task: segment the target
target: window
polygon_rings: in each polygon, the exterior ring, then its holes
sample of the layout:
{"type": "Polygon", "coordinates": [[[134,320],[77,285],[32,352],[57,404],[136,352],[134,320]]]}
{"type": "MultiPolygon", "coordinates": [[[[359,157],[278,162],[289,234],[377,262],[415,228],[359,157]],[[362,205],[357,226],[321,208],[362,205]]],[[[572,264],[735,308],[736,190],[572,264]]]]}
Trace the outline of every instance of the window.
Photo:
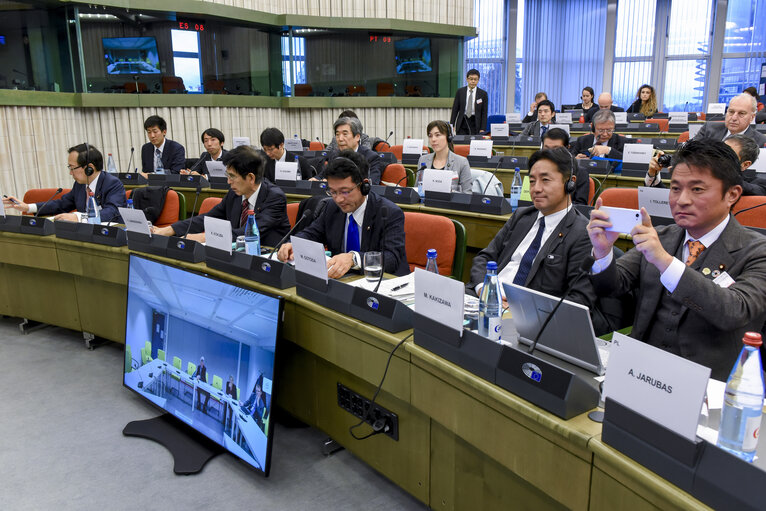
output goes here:
{"type": "Polygon", "coordinates": [[[465,71],[475,67],[481,74],[480,87],[488,92],[489,114],[505,113],[506,97],[506,54],[507,42],[506,21],[507,17],[506,2],[502,0],[476,0],[474,12],[474,22],[479,35],[465,44],[465,71]]]}
{"type": "Polygon", "coordinates": [[[727,10],[726,27],[723,46],[723,56],[718,101],[725,103],[749,86],[757,86],[760,80],[761,64],[766,63],[766,0],[729,0],[727,10]]]}
{"type": "Polygon", "coordinates": [[[613,83],[611,89],[614,104],[627,109],[636,98],[637,91],[642,84],[651,83],[657,0],[622,0],[618,2],[615,47],[615,58],[613,74],[613,83]]]}
{"type": "MultiPolygon", "coordinates": [[[[305,38],[301,37],[292,37],[293,44],[292,55],[293,62],[292,69],[293,76],[292,84],[305,84],[306,82],[305,38]]],[[[285,95],[292,95],[290,75],[291,73],[290,56],[290,36],[281,36],[283,89],[285,95]]]]}
{"type": "Polygon", "coordinates": [[[184,85],[187,91],[191,93],[202,93],[202,87],[200,59],[199,34],[195,31],[178,30],[174,29],[171,32],[171,39],[173,51],[173,62],[175,75],[183,79],[184,85]]]}

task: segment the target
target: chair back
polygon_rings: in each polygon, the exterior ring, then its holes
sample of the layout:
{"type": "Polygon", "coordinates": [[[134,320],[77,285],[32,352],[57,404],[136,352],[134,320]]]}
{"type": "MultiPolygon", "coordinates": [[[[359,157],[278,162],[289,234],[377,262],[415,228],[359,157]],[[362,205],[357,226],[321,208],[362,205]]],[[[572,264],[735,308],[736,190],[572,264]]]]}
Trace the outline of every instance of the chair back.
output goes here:
{"type": "Polygon", "coordinates": [[[382,82],[377,84],[377,96],[394,96],[394,85],[395,84],[391,83],[382,82]]]}
{"type": "Polygon", "coordinates": [[[193,362],[188,362],[187,367],[187,373],[190,377],[191,376],[196,372],[196,364],[192,363],[193,362]]]}
{"type": "Polygon", "coordinates": [[[213,379],[213,384],[212,382],[213,387],[219,390],[223,390],[223,383],[222,378],[214,374],[213,379]]]}
{"type": "MultiPolygon", "coordinates": [[[[57,189],[58,188],[42,188],[38,189],[31,189],[26,191],[21,201],[27,204],[46,202],[45,201],[58,199],[63,195],[72,191],[68,188],[62,189],[62,191],[54,195],[57,189]]],[[[24,215],[31,215],[31,213],[24,213],[24,215]]]]}
{"type": "Polygon", "coordinates": [[[222,197],[208,197],[203,200],[199,210],[199,215],[201,215],[208,212],[222,201],[222,197]]]}
{"type": "Polygon", "coordinates": [[[402,161],[403,149],[403,145],[392,145],[394,146],[390,146],[389,150],[385,152],[389,152],[393,153],[398,161],[402,161]]]}
{"type": "Polygon", "coordinates": [[[476,169],[471,169],[472,178],[473,180],[472,193],[488,195],[502,196],[504,195],[503,184],[492,172],[476,169]]]}
{"type": "MultiPolygon", "coordinates": [[[[288,203],[286,207],[288,217],[291,227],[295,226],[297,219],[298,211],[300,204],[298,201],[293,203],[288,203]]],[[[308,225],[304,223],[303,226],[308,225]]]]}
{"type": "Polygon", "coordinates": [[[321,151],[325,149],[325,145],[322,142],[318,141],[311,141],[309,145],[309,150],[314,151],[321,151]]]}
{"type": "Polygon", "coordinates": [[[313,87],[308,84],[294,84],[294,96],[309,96],[313,91],[313,87]]]}
{"type": "Polygon", "coordinates": [[[466,144],[458,144],[454,145],[454,151],[452,151],[456,154],[467,158],[469,154],[470,150],[470,145],[466,144]]]}
{"type": "Polygon", "coordinates": [[[176,356],[174,356],[173,359],[173,366],[177,369],[181,370],[181,364],[182,362],[180,358],[176,356]]]}
{"type": "Polygon", "coordinates": [[[604,206],[625,208],[632,209],[638,209],[638,188],[631,188],[613,187],[604,189],[599,196],[602,200],[604,206]]]}
{"type": "Polygon", "coordinates": [[[204,82],[203,87],[205,93],[215,93],[226,94],[227,92],[225,89],[225,83],[223,80],[211,79],[204,82]]]}
{"type": "Polygon", "coordinates": [[[185,85],[182,78],[177,76],[163,76],[161,79],[162,89],[163,93],[186,93],[185,85]]]}
{"type": "Polygon", "coordinates": [[[687,131],[682,132],[679,136],[677,140],[678,144],[680,144],[688,141],[690,137],[690,133],[687,129],[687,131]]]}
{"type": "Polygon", "coordinates": [[[440,275],[451,275],[458,279],[462,278],[462,268],[465,252],[465,237],[463,233],[461,244],[458,233],[462,227],[462,234],[466,229],[458,222],[454,223],[449,217],[416,212],[405,212],[405,245],[408,263],[412,272],[416,267],[424,269],[427,261],[427,250],[432,248],[437,250],[437,263],[440,275]]]}
{"type": "Polygon", "coordinates": [[[169,189],[167,192],[166,199],[159,217],[156,222],[156,227],[166,227],[182,219],[181,202],[183,196],[176,192],[175,190],[169,189]]]}
{"type": "Polygon", "coordinates": [[[506,122],[506,116],[503,114],[496,114],[488,116],[486,129],[487,133],[491,133],[491,124],[501,124],[506,122]]]}
{"type": "Polygon", "coordinates": [[[372,149],[377,152],[391,152],[391,146],[386,141],[380,140],[376,142],[372,149]]]}
{"type": "Polygon", "coordinates": [[[735,205],[732,211],[736,218],[742,225],[764,229],[766,229],[766,206],[759,207],[739,214],[737,213],[751,207],[766,203],[766,197],[762,196],[742,196],[735,205]]]}
{"type": "Polygon", "coordinates": [[[388,164],[384,170],[381,177],[381,182],[391,183],[395,185],[403,186],[407,186],[407,173],[405,167],[401,164],[388,164]]]}

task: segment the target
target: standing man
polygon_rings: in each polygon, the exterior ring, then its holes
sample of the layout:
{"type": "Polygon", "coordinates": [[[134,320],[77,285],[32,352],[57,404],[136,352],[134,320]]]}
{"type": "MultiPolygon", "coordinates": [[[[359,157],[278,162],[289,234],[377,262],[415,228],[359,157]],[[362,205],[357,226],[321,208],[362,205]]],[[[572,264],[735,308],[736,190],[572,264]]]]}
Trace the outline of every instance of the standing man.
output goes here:
{"type": "Polygon", "coordinates": [[[542,138],[549,128],[555,115],[555,108],[554,103],[546,99],[540,101],[537,106],[537,120],[526,125],[522,133],[525,136],[539,137],[542,138]]]}
{"type": "Polygon", "coordinates": [[[763,147],[766,142],[766,135],[759,132],[751,124],[756,115],[757,107],[757,103],[754,97],[745,93],[743,93],[731,99],[727,109],[724,122],[709,121],[702,127],[693,140],[697,141],[707,139],[722,141],[735,134],[742,134],[754,140],[759,147],[763,147]]]}
{"type": "MultiPolygon", "coordinates": [[[[260,143],[265,156],[266,164],[264,176],[269,182],[275,183],[275,172],[276,162],[297,161],[295,160],[287,160],[287,153],[284,147],[285,138],[282,132],[276,128],[266,128],[260,135],[260,143]]],[[[309,180],[313,176],[314,172],[306,159],[301,156],[297,156],[299,175],[299,179],[309,180]]]]}
{"type": "Polygon", "coordinates": [[[479,70],[472,69],[467,72],[467,86],[458,89],[453,104],[450,122],[455,128],[457,135],[477,135],[486,131],[488,107],[488,96],[485,90],[478,88],[478,84],[480,77],[479,70]]]}
{"type": "Polygon", "coordinates": [[[605,110],[613,112],[622,112],[625,110],[620,107],[614,106],[611,94],[607,92],[602,92],[599,96],[597,101],[599,109],[595,110],[591,110],[585,113],[584,119],[586,123],[591,122],[595,114],[602,110],[605,110]]]}
{"type": "Polygon", "coordinates": [[[143,174],[154,172],[161,170],[172,173],[177,174],[185,167],[185,149],[181,144],[166,138],[167,124],[165,120],[158,116],[154,115],[147,118],[144,123],[144,128],[146,132],[149,142],[143,145],[141,149],[142,167],[143,174]]]}
{"type": "MultiPolygon", "coordinates": [[[[201,410],[203,413],[207,412],[208,405],[210,397],[209,393],[199,388],[198,387],[196,391],[197,397],[197,409],[201,410]],[[204,408],[202,407],[201,402],[201,396],[204,395],[205,399],[204,408]]],[[[201,357],[199,364],[196,369],[196,370],[192,376],[192,380],[196,378],[208,384],[207,374],[204,357],[201,357]]]]}
{"type": "Polygon", "coordinates": [[[711,368],[711,378],[725,381],[742,345],[741,339],[746,331],[760,331],[766,319],[766,237],[740,225],[729,212],[741,195],[739,162],[733,150],[721,141],[690,141],[676,152],[668,201],[676,224],[654,228],[648,213],[642,208],[642,221],[629,232],[636,247],[615,261],[612,256],[612,247],[620,233],[604,230],[611,225],[608,213],[600,209],[601,199],[597,200],[588,228],[595,259],[590,279],[598,296],[619,296],[632,290],[637,293],[637,305],[631,337],[711,368]]]}

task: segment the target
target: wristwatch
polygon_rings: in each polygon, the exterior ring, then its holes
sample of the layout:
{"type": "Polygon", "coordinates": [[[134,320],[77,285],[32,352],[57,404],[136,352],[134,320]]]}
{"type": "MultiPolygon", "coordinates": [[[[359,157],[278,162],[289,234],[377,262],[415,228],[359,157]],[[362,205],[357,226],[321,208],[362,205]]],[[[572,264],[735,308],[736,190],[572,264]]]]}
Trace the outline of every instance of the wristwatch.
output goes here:
{"type": "Polygon", "coordinates": [[[353,267],[351,268],[356,270],[361,269],[361,260],[360,255],[357,251],[353,251],[351,252],[353,263],[353,267]]]}

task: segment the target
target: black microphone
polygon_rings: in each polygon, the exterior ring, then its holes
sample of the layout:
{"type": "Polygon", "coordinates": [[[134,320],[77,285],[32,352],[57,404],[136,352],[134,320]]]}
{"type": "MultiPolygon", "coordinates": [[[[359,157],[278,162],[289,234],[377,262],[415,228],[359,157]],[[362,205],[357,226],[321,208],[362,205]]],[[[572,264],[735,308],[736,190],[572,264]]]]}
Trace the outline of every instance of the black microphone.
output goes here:
{"type": "MultiPolygon", "coordinates": [[[[599,183],[598,188],[595,190],[593,198],[591,202],[590,206],[594,206],[595,202],[597,199],[601,190],[607,179],[617,165],[612,165],[613,162],[610,162],[609,168],[607,172],[603,178],[599,183]]],[[[579,167],[579,162],[578,165],[579,167]]],[[[659,175],[659,170],[658,173],[659,175]]]]}
{"type": "Polygon", "coordinates": [[[734,217],[744,212],[764,206],[766,206],[766,202],[760,204],[746,208],[743,209],[733,214],[734,217]]]}
{"type": "Polygon", "coordinates": [[[396,182],[395,187],[400,187],[401,182],[407,179],[410,175],[414,175],[414,173],[410,170],[405,167],[405,171],[406,175],[402,178],[396,182]]]}
{"type": "Polygon", "coordinates": [[[127,172],[129,173],[132,165],[132,161],[134,156],[134,147],[131,147],[131,152],[129,160],[127,167],[127,172]]]}
{"type": "Polygon", "coordinates": [[[280,248],[286,241],[302,221],[307,218],[312,216],[312,209],[306,209],[300,219],[298,219],[294,225],[289,231],[279,242],[274,248],[270,254],[269,253],[268,259],[272,259],[275,254],[277,253],[280,248]]]}
{"type": "MultiPolygon", "coordinates": [[[[38,208],[36,213],[33,216],[38,217],[40,213],[44,208],[55,196],[63,191],[64,190],[60,187],[59,187],[52,196],[47,199],[43,204],[42,206],[38,208]]],[[[87,195],[86,197],[86,204],[87,202],[87,195]]]]}
{"type": "Polygon", "coordinates": [[[387,210],[382,208],[380,212],[382,226],[383,228],[381,234],[381,270],[379,278],[376,286],[372,292],[377,293],[382,281],[385,268],[385,261],[384,257],[386,244],[385,243],[386,224],[387,210]]]}
{"type": "Polygon", "coordinates": [[[595,258],[592,256],[586,256],[583,260],[579,268],[579,273],[571,283],[567,289],[548,316],[539,331],[529,349],[528,353],[532,354],[543,332],[566,297],[572,290],[575,284],[579,281],[582,276],[587,275],[595,262],[595,258]]]}
{"type": "Polygon", "coordinates": [[[388,143],[389,138],[393,135],[394,131],[392,130],[391,130],[388,135],[386,139],[385,140],[386,143],[388,143]]]}
{"type": "Polygon", "coordinates": [[[192,213],[187,230],[183,237],[183,239],[187,237],[190,231],[192,224],[192,219],[195,215],[196,208],[197,202],[201,192],[201,186],[202,185],[198,184],[196,189],[195,198],[191,212],[192,213]]]}
{"type": "MultiPolygon", "coordinates": [[[[201,162],[205,161],[209,155],[209,153],[205,152],[189,170],[191,172],[195,170],[201,162]]],[[[212,160],[212,155],[211,157],[211,162],[212,160]]]]}
{"type": "Polygon", "coordinates": [[[498,162],[489,179],[483,191],[482,190],[482,195],[485,195],[488,187],[499,168],[500,164],[504,161],[504,156],[501,156],[498,161],[498,162]]]}

